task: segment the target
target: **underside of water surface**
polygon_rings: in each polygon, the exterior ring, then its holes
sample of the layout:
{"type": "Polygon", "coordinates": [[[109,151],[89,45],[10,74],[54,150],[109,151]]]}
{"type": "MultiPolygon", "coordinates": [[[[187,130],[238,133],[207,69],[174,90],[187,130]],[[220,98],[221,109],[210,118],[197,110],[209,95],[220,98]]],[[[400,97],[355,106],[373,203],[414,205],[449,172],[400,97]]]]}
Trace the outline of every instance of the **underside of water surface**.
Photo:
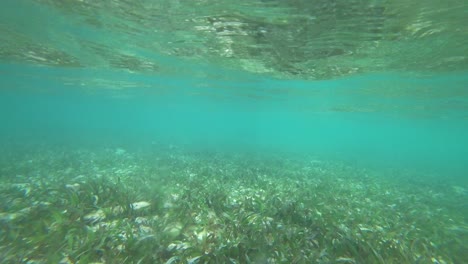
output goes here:
{"type": "Polygon", "coordinates": [[[94,263],[322,263],[468,263],[468,5],[465,1],[261,0],[247,1],[185,0],[3,0],[0,5],[0,263],[44,263],[77,264],[94,263]]]}
{"type": "Polygon", "coordinates": [[[192,64],[209,64],[282,78],[301,79],[327,79],[371,72],[392,71],[422,73],[438,73],[466,70],[468,63],[468,46],[466,22],[467,13],[465,1],[456,0],[442,1],[376,1],[305,0],[231,1],[206,0],[194,1],[135,1],[113,0],[102,1],[22,0],[17,1],[7,0],[2,3],[1,18],[0,54],[4,60],[17,62],[78,68],[112,68],[152,74],[196,74],[204,74],[203,70],[170,63],[181,59],[192,64]]]}

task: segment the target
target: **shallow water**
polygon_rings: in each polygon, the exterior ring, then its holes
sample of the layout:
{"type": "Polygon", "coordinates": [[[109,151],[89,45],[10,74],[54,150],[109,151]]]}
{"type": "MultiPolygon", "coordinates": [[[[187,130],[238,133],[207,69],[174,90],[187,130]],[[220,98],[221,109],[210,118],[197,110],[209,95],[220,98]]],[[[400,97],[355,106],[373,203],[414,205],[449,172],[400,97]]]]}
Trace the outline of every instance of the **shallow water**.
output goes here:
{"type": "Polygon", "coordinates": [[[452,0],[445,7],[435,2],[415,3],[376,1],[371,3],[315,1],[315,8],[304,1],[242,1],[235,4],[216,1],[169,1],[128,3],[124,1],[3,1],[0,15],[0,146],[1,220],[0,257],[6,263],[419,263],[467,263],[468,167],[468,88],[465,2],[452,0]]]}

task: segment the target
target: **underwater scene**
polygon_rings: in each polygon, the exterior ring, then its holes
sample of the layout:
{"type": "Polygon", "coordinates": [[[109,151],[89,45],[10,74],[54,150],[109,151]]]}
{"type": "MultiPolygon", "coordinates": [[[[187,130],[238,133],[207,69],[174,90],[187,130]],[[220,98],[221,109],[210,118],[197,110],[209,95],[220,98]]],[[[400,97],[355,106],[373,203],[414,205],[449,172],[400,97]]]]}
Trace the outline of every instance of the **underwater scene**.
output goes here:
{"type": "Polygon", "coordinates": [[[314,263],[322,264],[397,263],[468,264],[468,2],[463,0],[392,0],[189,0],[3,0],[0,4],[0,263],[59,264],[229,263],[233,264],[314,263]]]}

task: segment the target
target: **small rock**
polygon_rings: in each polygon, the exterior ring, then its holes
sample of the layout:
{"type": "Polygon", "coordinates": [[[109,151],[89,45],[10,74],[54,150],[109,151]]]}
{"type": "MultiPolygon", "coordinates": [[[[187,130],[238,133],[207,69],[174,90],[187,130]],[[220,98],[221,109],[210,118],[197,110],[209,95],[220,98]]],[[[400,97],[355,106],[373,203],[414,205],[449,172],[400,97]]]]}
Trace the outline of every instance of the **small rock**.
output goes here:
{"type": "Polygon", "coordinates": [[[174,223],[168,226],[164,229],[164,233],[171,239],[174,239],[181,234],[182,226],[180,223],[174,223]]]}
{"type": "Polygon", "coordinates": [[[79,191],[80,187],[80,184],[76,183],[74,184],[67,184],[64,186],[68,189],[75,191],[79,191]]]}
{"type": "Polygon", "coordinates": [[[106,216],[103,210],[99,209],[99,210],[93,212],[83,217],[84,220],[92,224],[103,220],[107,217],[106,216]]]}
{"type": "Polygon", "coordinates": [[[64,257],[59,263],[60,264],[73,264],[73,260],[72,262],[68,256],[64,257]]]}
{"type": "Polygon", "coordinates": [[[122,155],[126,153],[126,150],[121,148],[117,148],[115,151],[115,154],[118,155],[122,155]]]}
{"type": "Polygon", "coordinates": [[[150,203],[145,201],[140,201],[142,202],[136,202],[131,204],[131,208],[135,210],[139,210],[150,206],[151,205],[150,203]]]}

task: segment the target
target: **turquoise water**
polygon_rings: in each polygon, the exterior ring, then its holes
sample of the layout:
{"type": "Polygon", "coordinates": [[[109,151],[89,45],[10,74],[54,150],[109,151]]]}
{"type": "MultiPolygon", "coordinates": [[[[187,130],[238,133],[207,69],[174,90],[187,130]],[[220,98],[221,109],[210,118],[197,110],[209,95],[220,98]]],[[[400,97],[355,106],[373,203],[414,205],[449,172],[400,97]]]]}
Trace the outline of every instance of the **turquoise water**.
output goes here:
{"type": "Polygon", "coordinates": [[[454,74],[443,76],[410,77],[399,74],[377,74],[322,81],[286,81],[237,73],[228,73],[233,81],[170,76],[153,76],[105,71],[44,68],[16,65],[3,65],[2,116],[3,123],[2,138],[4,142],[39,141],[76,146],[89,144],[143,146],[157,142],[165,142],[190,148],[211,149],[218,151],[273,151],[308,154],[357,163],[366,166],[380,166],[420,170],[465,178],[468,161],[468,150],[466,98],[452,95],[448,89],[465,92],[468,82],[466,74],[454,74]],[[102,74],[111,87],[82,87],[78,84],[63,84],[61,79],[89,80],[97,74],[102,74]],[[416,91],[405,91],[397,97],[385,93],[394,87],[407,87],[416,91]],[[118,84],[127,82],[140,86],[129,89],[121,88],[118,84]],[[416,90],[429,91],[421,95],[416,90]],[[240,74],[237,82],[234,74],[240,74]]]}
{"type": "Polygon", "coordinates": [[[0,263],[468,263],[468,87],[466,23],[466,4],[462,1],[439,2],[335,1],[208,1],[89,1],[19,0],[0,3],[0,201],[0,263]]]}

